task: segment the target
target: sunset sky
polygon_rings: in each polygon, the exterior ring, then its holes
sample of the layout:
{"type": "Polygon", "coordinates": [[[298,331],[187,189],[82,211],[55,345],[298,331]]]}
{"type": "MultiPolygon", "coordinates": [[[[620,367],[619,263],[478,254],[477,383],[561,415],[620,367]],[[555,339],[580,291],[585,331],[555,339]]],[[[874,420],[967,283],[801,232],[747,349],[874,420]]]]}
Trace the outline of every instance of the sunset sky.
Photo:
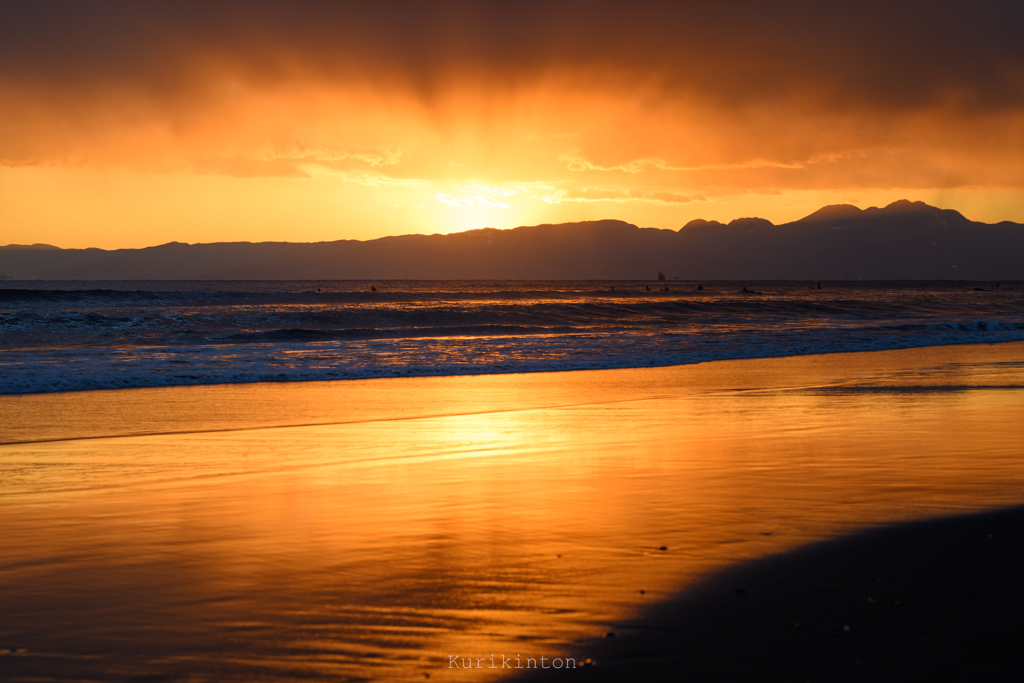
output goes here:
{"type": "Polygon", "coordinates": [[[979,221],[1024,220],[1024,2],[806,2],[416,2],[409,0],[362,2],[1,2],[0,7],[0,244],[42,242],[64,247],[140,247],[172,241],[317,241],[607,218],[674,230],[691,220],[761,216],[780,224],[828,204],[882,205],[903,197],[958,210],[979,221]]]}

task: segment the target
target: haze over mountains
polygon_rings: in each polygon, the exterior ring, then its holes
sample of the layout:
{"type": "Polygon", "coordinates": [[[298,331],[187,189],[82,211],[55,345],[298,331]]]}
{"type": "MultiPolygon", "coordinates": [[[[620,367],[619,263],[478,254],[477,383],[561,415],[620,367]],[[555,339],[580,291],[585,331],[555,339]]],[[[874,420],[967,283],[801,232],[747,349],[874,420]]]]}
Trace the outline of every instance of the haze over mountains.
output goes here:
{"type": "Polygon", "coordinates": [[[1024,225],[1010,222],[987,224],[970,221],[958,212],[902,200],[885,207],[862,210],[852,205],[831,205],[797,221],[776,226],[761,218],[741,218],[726,224],[694,219],[678,231],[639,227],[617,220],[531,226],[505,230],[488,228],[444,235],[407,235],[364,241],[182,244],[177,242],[141,249],[61,249],[44,245],[0,247],[0,274],[9,279],[95,280],[350,279],[654,279],[660,271],[671,280],[833,280],[904,279],[977,280],[1024,279],[1024,225]]]}

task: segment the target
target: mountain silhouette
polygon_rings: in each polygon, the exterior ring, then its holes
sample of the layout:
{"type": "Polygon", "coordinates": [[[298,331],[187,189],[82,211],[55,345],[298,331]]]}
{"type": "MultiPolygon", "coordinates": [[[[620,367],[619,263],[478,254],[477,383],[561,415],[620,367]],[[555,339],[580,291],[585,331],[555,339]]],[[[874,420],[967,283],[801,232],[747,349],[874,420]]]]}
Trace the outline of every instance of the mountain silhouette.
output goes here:
{"type": "Polygon", "coordinates": [[[851,205],[829,205],[797,221],[776,225],[762,218],[739,218],[728,223],[693,219],[678,231],[640,227],[618,220],[528,226],[505,230],[489,228],[449,234],[392,236],[368,241],[347,240],[313,243],[265,242],[186,244],[177,242],[141,249],[60,249],[46,245],[0,247],[0,273],[15,279],[141,280],[152,279],[655,279],[658,273],[684,280],[869,280],[919,279],[955,280],[1024,279],[1024,225],[1008,222],[989,224],[971,221],[957,212],[902,199],[883,208],[860,209],[851,205]]]}

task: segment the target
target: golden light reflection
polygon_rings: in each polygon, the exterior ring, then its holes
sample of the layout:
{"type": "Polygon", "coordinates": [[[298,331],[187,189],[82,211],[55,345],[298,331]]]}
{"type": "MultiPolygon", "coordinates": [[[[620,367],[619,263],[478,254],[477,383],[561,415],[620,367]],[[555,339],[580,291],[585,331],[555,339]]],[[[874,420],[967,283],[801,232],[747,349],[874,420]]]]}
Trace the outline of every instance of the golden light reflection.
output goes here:
{"type": "MultiPolygon", "coordinates": [[[[231,653],[231,666],[267,681],[288,678],[296,662],[316,676],[367,675],[399,680],[443,677],[448,654],[554,656],[580,635],[594,635],[666,597],[712,569],[863,527],[946,512],[1020,503],[1022,489],[1019,344],[718,363],[664,369],[477,377],[66,394],[89,421],[117,414],[132,400],[147,431],[172,431],[192,410],[210,429],[244,426],[250,414],[261,420],[240,431],[155,435],[1,446],[5,551],[0,586],[22,586],[2,619],[33,613],[37,624],[54,600],[81,626],[57,629],[70,639],[35,643],[77,676],[103,677],[106,666],[130,667],[142,674],[181,660],[203,669],[231,653]],[[117,663],[88,653],[107,636],[117,639],[117,663]],[[296,421],[331,421],[336,424],[265,428],[289,415],[296,421]],[[122,649],[136,629],[159,640],[122,649]],[[100,620],[100,635],[78,634],[100,620]]],[[[31,404],[4,397],[5,408],[21,405],[32,420],[31,404]]],[[[495,673],[485,669],[461,679],[486,680],[495,673]]]]}

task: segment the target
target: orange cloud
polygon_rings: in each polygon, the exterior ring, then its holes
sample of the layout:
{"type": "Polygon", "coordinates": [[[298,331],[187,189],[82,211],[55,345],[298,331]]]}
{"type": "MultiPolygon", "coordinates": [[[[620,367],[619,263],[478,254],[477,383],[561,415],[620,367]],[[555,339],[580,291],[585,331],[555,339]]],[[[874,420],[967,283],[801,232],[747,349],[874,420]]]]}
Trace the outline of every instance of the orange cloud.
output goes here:
{"type": "MultiPolygon", "coordinates": [[[[550,220],[559,204],[603,206],[627,219],[685,222],[695,198],[864,190],[863,196],[896,190],[975,192],[1024,188],[1024,45],[1017,36],[1024,9],[1018,2],[875,2],[842,8],[809,1],[716,3],[568,1],[506,4],[471,2],[283,3],[256,1],[199,3],[69,2],[6,4],[0,11],[0,165],[12,169],[55,169],[181,176],[251,179],[245,201],[268,202],[262,178],[282,183],[280,196],[290,196],[289,183],[309,183],[354,203],[365,202],[353,188],[375,188],[373,204],[351,205],[359,216],[389,214],[396,233],[415,222],[403,207],[476,208],[478,220],[550,220]],[[495,187],[522,188],[505,196],[495,187]]],[[[24,206],[16,211],[23,229],[30,211],[24,206]]],[[[436,231],[454,229],[441,213],[436,231]]],[[[40,184],[32,201],[47,201],[40,184]]]]}

